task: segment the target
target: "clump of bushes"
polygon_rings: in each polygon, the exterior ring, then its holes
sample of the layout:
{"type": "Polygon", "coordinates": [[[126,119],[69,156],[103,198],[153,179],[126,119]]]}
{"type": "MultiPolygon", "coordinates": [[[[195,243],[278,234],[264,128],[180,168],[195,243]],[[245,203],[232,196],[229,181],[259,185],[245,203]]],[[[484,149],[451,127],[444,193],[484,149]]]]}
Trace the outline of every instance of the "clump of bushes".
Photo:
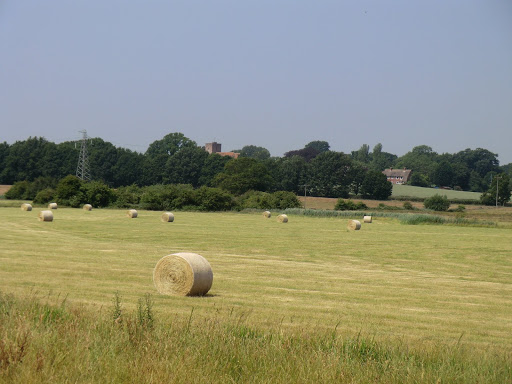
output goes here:
{"type": "Polygon", "coordinates": [[[142,192],[140,187],[136,185],[132,185],[130,186],[121,187],[115,190],[115,201],[113,205],[118,208],[130,208],[139,205],[142,192]]]}
{"type": "Polygon", "coordinates": [[[407,201],[406,200],[403,204],[403,208],[406,210],[414,210],[414,207],[411,202],[407,201]]]}
{"type": "Polygon", "coordinates": [[[364,210],[368,208],[367,205],[360,201],[361,202],[354,203],[352,200],[348,199],[346,200],[342,199],[338,199],[334,209],[337,210],[343,211],[352,210],[352,211],[359,210],[364,210]]]}
{"type": "Polygon", "coordinates": [[[55,200],[56,193],[55,189],[51,188],[47,188],[38,192],[34,199],[33,198],[33,203],[38,204],[46,204],[50,202],[55,200]]]}
{"type": "Polygon", "coordinates": [[[175,210],[180,209],[206,211],[223,211],[232,209],[235,205],[235,201],[234,196],[227,192],[218,188],[202,187],[198,189],[194,189],[191,185],[184,185],[159,185],[149,186],[141,189],[140,202],[139,204],[141,208],[151,210],[175,210]]]}
{"type": "Polygon", "coordinates": [[[37,177],[33,182],[23,181],[16,182],[6,193],[5,196],[6,199],[21,200],[33,200],[37,195],[40,191],[47,189],[53,189],[57,186],[57,181],[51,177],[37,177]]]}
{"type": "Polygon", "coordinates": [[[458,205],[458,207],[453,211],[458,212],[465,212],[466,207],[463,205],[458,205]]]}
{"type": "Polygon", "coordinates": [[[430,197],[424,200],[424,206],[426,209],[430,209],[436,211],[447,211],[450,206],[450,203],[446,196],[447,195],[442,196],[438,194],[435,195],[430,197]]]}
{"type": "Polygon", "coordinates": [[[302,204],[294,193],[285,191],[278,191],[271,193],[256,191],[248,191],[237,198],[238,207],[241,209],[251,208],[258,209],[279,209],[281,210],[289,208],[300,208],[302,204]]]}
{"type": "Polygon", "coordinates": [[[31,200],[38,204],[45,204],[54,201],[63,206],[78,207],[86,203],[98,207],[138,208],[150,210],[175,210],[222,211],[234,209],[254,208],[259,209],[277,209],[298,208],[302,205],[293,192],[279,191],[272,193],[250,191],[237,198],[230,193],[222,189],[203,186],[195,190],[191,185],[175,184],[140,187],[135,185],[113,189],[99,181],[86,182],[73,175],[69,175],[54,184],[39,182],[36,189],[31,182],[24,181],[16,183],[8,192],[6,198],[13,199],[31,200]]]}

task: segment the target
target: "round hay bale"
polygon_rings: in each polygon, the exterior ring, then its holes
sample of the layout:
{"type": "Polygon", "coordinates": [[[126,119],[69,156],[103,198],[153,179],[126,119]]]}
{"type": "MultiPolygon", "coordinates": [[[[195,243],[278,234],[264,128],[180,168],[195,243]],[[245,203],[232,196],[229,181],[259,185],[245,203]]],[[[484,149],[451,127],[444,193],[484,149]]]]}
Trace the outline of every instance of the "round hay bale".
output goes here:
{"type": "Polygon", "coordinates": [[[32,209],[32,208],[31,204],[25,203],[21,205],[21,210],[26,211],[31,211],[32,209]]]}
{"type": "Polygon", "coordinates": [[[161,217],[161,221],[166,222],[172,222],[174,221],[174,217],[173,213],[169,212],[164,212],[161,217]]]}
{"type": "Polygon", "coordinates": [[[48,205],[48,209],[56,209],[58,208],[57,203],[51,203],[48,205]]]}
{"type": "Polygon", "coordinates": [[[267,211],[263,212],[263,217],[268,218],[272,217],[271,216],[271,212],[270,211],[267,211]]]}
{"type": "Polygon", "coordinates": [[[360,230],[361,226],[361,225],[360,221],[356,220],[349,220],[347,229],[348,228],[350,230],[360,230]]]}
{"type": "Polygon", "coordinates": [[[287,215],[283,214],[282,214],[277,217],[277,221],[282,223],[286,223],[288,222],[288,218],[287,215]]]}
{"type": "Polygon", "coordinates": [[[127,211],[127,216],[130,218],[137,218],[138,214],[136,210],[135,209],[131,209],[127,211]]]}
{"type": "Polygon", "coordinates": [[[86,204],[83,206],[83,210],[90,211],[92,210],[92,205],[88,204],[86,204]]]}
{"type": "Polygon", "coordinates": [[[53,221],[53,212],[49,210],[39,211],[38,220],[41,221],[45,221],[49,222],[53,221]]]}
{"type": "Polygon", "coordinates": [[[153,272],[153,281],[157,291],[161,294],[187,296],[200,296],[204,295],[210,290],[213,280],[213,273],[210,265],[204,257],[194,253],[177,253],[165,256],[158,261],[153,272]]]}
{"type": "Polygon", "coordinates": [[[364,216],[363,218],[363,222],[366,223],[372,223],[372,216],[364,216]]]}

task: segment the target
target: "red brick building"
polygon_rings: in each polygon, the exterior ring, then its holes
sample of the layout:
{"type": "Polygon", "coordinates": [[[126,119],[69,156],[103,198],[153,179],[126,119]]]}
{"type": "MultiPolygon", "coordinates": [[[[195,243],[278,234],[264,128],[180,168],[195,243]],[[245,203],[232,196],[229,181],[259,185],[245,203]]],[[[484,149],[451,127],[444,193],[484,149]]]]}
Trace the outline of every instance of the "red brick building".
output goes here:
{"type": "Polygon", "coordinates": [[[213,142],[209,143],[206,143],[204,148],[207,152],[211,154],[214,153],[218,154],[222,156],[228,156],[236,159],[240,155],[239,153],[231,152],[221,152],[221,143],[213,142]]]}
{"type": "Polygon", "coordinates": [[[388,181],[389,181],[393,184],[403,184],[409,181],[410,179],[411,173],[412,171],[405,168],[403,169],[397,169],[389,168],[391,169],[386,169],[382,172],[386,175],[388,181]]]}

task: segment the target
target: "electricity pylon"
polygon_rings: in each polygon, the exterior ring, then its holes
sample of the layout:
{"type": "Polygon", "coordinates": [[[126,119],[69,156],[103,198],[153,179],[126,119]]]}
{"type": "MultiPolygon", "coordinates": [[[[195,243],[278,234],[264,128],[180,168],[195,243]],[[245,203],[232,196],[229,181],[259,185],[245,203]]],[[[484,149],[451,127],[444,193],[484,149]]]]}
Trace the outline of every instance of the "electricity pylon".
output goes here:
{"type": "Polygon", "coordinates": [[[78,131],[83,135],[82,137],[79,158],[76,172],[76,176],[81,179],[89,182],[91,178],[87,147],[87,141],[88,139],[86,130],[82,131],[78,131]]]}

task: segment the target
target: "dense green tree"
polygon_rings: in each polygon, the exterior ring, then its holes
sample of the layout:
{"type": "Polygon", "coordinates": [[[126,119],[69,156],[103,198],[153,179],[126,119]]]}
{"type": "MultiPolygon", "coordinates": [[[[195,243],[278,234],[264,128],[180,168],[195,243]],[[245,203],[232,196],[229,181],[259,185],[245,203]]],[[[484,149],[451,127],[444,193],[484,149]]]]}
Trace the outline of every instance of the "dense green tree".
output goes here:
{"type": "Polygon", "coordinates": [[[100,138],[95,138],[90,140],[88,147],[91,178],[93,180],[100,180],[111,185],[113,185],[115,179],[114,172],[115,168],[118,163],[118,150],[112,143],[106,142],[100,138]]]}
{"type": "Polygon", "coordinates": [[[436,165],[438,154],[433,151],[431,147],[424,145],[414,147],[411,151],[400,157],[395,161],[394,166],[396,168],[404,168],[411,169],[415,173],[424,175],[431,178],[436,165]]]}
{"type": "Polygon", "coordinates": [[[485,190],[490,186],[486,182],[484,178],[485,177],[480,176],[478,172],[474,170],[473,169],[470,173],[469,180],[469,187],[470,191],[476,192],[480,192],[485,190]]]}
{"type": "Polygon", "coordinates": [[[360,148],[360,149],[356,151],[352,151],[351,154],[352,159],[358,161],[362,163],[369,163],[371,160],[370,148],[368,144],[363,144],[360,148]]]}
{"type": "Polygon", "coordinates": [[[235,151],[240,153],[240,157],[246,157],[253,158],[259,160],[265,160],[269,158],[270,158],[270,153],[266,148],[258,146],[252,145],[248,145],[243,147],[240,151],[235,151]]]}
{"type": "Polygon", "coordinates": [[[289,151],[284,154],[285,157],[290,157],[297,156],[302,157],[305,161],[309,162],[310,161],[320,154],[320,153],[317,149],[310,147],[298,150],[293,150],[289,151]]]}
{"type": "Polygon", "coordinates": [[[144,156],[137,152],[122,148],[117,148],[117,159],[116,163],[113,167],[112,172],[113,177],[112,184],[113,187],[126,186],[136,184],[143,184],[143,178],[142,178],[144,163],[144,156]]]}
{"type": "Polygon", "coordinates": [[[396,155],[386,152],[382,151],[382,145],[383,144],[379,143],[374,146],[373,151],[370,155],[371,160],[370,164],[371,168],[378,171],[382,171],[386,169],[391,167],[397,159],[396,155]]]}
{"type": "Polygon", "coordinates": [[[236,159],[233,159],[226,163],[224,171],[218,174],[214,179],[213,184],[236,195],[240,195],[249,190],[266,191],[272,184],[272,180],[268,169],[260,162],[251,158],[240,158],[236,159]]]}
{"type": "Polygon", "coordinates": [[[327,141],[323,141],[317,140],[316,141],[312,141],[305,145],[304,149],[306,149],[310,148],[314,149],[319,153],[326,152],[330,150],[330,146],[328,142],[327,141]]]}
{"type": "Polygon", "coordinates": [[[466,164],[459,162],[452,162],[451,165],[454,173],[453,178],[453,184],[455,187],[459,187],[463,190],[469,189],[470,172],[466,164]]]}
{"type": "Polygon", "coordinates": [[[161,140],[157,140],[150,144],[145,154],[147,156],[151,157],[155,157],[159,155],[166,155],[171,156],[179,151],[184,148],[190,148],[197,147],[196,142],[191,140],[183,135],[184,134],[178,132],[176,133],[170,133],[164,136],[161,140]]]}
{"type": "Polygon", "coordinates": [[[361,193],[363,197],[371,199],[384,200],[388,199],[390,195],[391,197],[393,187],[391,182],[387,181],[387,177],[381,172],[373,170],[369,170],[366,174],[361,187],[361,193]]]}
{"type": "Polygon", "coordinates": [[[500,169],[501,171],[506,173],[510,176],[512,177],[512,163],[510,163],[505,165],[504,165],[500,167],[500,169]]]}
{"type": "Polygon", "coordinates": [[[307,164],[305,159],[299,156],[294,156],[290,157],[286,157],[276,160],[275,165],[275,173],[272,175],[275,182],[275,190],[289,191],[298,194],[303,194],[304,190],[304,185],[308,184],[306,180],[307,174],[307,164]]]}
{"type": "Polygon", "coordinates": [[[169,157],[166,164],[165,173],[163,180],[164,184],[189,184],[194,187],[198,187],[202,169],[209,154],[201,148],[197,147],[188,147],[182,149],[169,157]]]}
{"type": "Polygon", "coordinates": [[[50,176],[54,177],[58,176],[58,172],[60,161],[59,157],[55,151],[56,144],[48,142],[44,137],[29,137],[29,139],[22,141],[18,141],[9,147],[0,176],[4,183],[8,184],[12,184],[16,181],[26,180],[27,181],[32,181],[41,176],[50,176]]]}
{"type": "Polygon", "coordinates": [[[144,156],[142,168],[142,180],[141,184],[144,186],[155,185],[162,184],[164,176],[166,164],[168,159],[169,159],[169,155],[165,154],[159,154],[161,155],[149,156],[144,156]]]}
{"type": "Polygon", "coordinates": [[[469,170],[477,172],[480,177],[483,178],[490,172],[497,172],[499,167],[499,162],[497,158],[498,155],[489,151],[485,149],[479,148],[472,150],[468,148],[453,155],[453,161],[466,164],[469,170]]]}
{"type": "Polygon", "coordinates": [[[451,164],[447,161],[442,161],[436,165],[433,174],[433,180],[434,184],[441,186],[445,186],[454,187],[454,179],[455,173],[451,164]]]}
{"type": "Polygon", "coordinates": [[[58,157],[60,160],[60,166],[59,171],[57,175],[52,175],[57,179],[61,179],[67,175],[71,174],[75,174],[77,168],[79,156],[79,148],[76,144],[76,142],[65,142],[57,144],[58,157]]]}
{"type": "Polygon", "coordinates": [[[1,143],[0,142],[0,184],[5,184],[5,183],[2,178],[1,180],[2,175],[2,171],[1,170],[4,170],[6,166],[5,161],[9,151],[9,147],[11,146],[5,142],[1,143]]]}
{"type": "Polygon", "coordinates": [[[353,194],[358,195],[366,175],[368,171],[368,166],[355,160],[350,168],[349,174],[349,178],[351,181],[350,190],[353,194]]]}
{"type": "Polygon", "coordinates": [[[507,173],[501,173],[494,176],[489,188],[486,192],[482,194],[481,198],[481,202],[486,205],[494,205],[498,202],[498,205],[503,205],[511,200],[511,191],[510,178],[507,173]]]}
{"type": "Polygon", "coordinates": [[[411,176],[409,183],[413,186],[423,187],[427,187],[430,186],[430,181],[427,175],[426,175],[412,171],[411,176]]]}
{"type": "Polygon", "coordinates": [[[223,171],[225,166],[231,159],[229,156],[222,156],[214,153],[209,155],[205,160],[199,176],[199,185],[204,186],[212,186],[212,182],[216,175],[223,171]]]}
{"type": "Polygon", "coordinates": [[[328,151],[320,154],[310,162],[308,172],[308,179],[311,186],[312,193],[316,196],[323,197],[347,197],[352,180],[350,180],[350,171],[352,164],[350,157],[342,153],[332,151],[328,151]]]}

